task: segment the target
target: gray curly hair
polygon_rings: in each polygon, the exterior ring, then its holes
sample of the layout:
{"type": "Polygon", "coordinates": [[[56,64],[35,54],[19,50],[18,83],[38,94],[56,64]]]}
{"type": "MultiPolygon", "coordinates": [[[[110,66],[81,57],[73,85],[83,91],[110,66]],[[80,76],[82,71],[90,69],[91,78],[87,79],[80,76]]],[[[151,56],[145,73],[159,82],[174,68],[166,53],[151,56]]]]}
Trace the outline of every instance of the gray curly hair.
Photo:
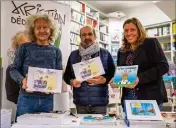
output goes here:
{"type": "Polygon", "coordinates": [[[59,32],[57,28],[56,24],[54,24],[52,19],[49,15],[45,14],[34,14],[36,15],[32,15],[28,17],[26,21],[27,21],[26,26],[26,28],[32,41],[36,41],[36,37],[34,33],[34,26],[35,28],[34,24],[36,20],[41,19],[45,20],[49,25],[50,26],[51,34],[49,38],[50,43],[51,42],[54,42],[57,37],[59,32]]]}

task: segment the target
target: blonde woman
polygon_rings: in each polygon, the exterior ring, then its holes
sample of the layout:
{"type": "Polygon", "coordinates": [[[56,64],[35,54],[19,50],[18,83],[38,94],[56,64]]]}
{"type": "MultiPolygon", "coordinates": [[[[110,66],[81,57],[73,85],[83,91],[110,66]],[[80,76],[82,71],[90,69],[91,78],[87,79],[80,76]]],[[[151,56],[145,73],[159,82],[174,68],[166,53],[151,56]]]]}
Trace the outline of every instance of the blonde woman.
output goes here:
{"type": "Polygon", "coordinates": [[[28,113],[45,112],[49,112],[53,110],[53,94],[42,93],[38,92],[30,92],[26,91],[27,87],[27,76],[28,68],[29,66],[42,68],[55,69],[62,70],[62,57],[60,49],[56,48],[52,43],[56,38],[57,30],[56,32],[57,29],[55,25],[49,16],[50,15],[44,14],[37,14],[35,15],[31,15],[27,20],[27,25],[26,27],[31,38],[32,42],[25,44],[20,46],[15,57],[15,59],[10,72],[12,78],[18,83],[20,87],[20,91],[18,100],[17,105],[17,116],[24,115],[22,114],[28,113]]]}
{"type": "MultiPolygon", "coordinates": [[[[123,25],[124,34],[123,37],[123,43],[118,53],[118,57],[117,66],[123,66],[138,65],[138,70],[136,82],[136,85],[132,87],[127,87],[122,89],[122,106],[124,102],[124,100],[156,100],[160,109],[161,109],[163,103],[168,101],[166,93],[165,85],[161,76],[168,72],[169,68],[169,66],[166,58],[160,45],[160,44],[156,38],[148,38],[146,35],[145,29],[137,18],[132,18],[126,20],[123,25]]],[[[114,87],[111,79],[110,84],[110,85],[114,87]]]]}
{"type": "Polygon", "coordinates": [[[8,49],[7,54],[9,61],[9,65],[13,63],[15,56],[17,48],[21,45],[25,43],[31,42],[30,41],[30,39],[27,32],[25,31],[20,31],[16,33],[12,39],[12,43],[11,48],[8,49]]]}

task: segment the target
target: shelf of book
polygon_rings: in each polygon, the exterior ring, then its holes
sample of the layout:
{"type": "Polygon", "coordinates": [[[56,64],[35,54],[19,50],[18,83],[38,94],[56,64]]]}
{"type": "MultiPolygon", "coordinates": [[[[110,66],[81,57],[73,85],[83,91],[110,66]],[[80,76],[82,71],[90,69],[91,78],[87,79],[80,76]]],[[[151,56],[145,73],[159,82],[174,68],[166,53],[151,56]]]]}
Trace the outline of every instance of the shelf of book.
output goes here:
{"type": "Polygon", "coordinates": [[[99,23],[100,27],[102,25],[103,26],[107,26],[108,28],[108,24],[107,24],[100,20],[99,23]]]}
{"type": "Polygon", "coordinates": [[[171,35],[169,34],[170,35],[165,35],[157,36],[153,36],[153,38],[161,39],[166,38],[170,38],[171,35]]]}
{"type": "Polygon", "coordinates": [[[174,36],[173,36],[176,30],[175,31],[174,25],[172,21],[168,22],[166,22],[152,25],[148,26],[145,26],[147,33],[148,37],[152,37],[157,38],[160,43],[163,50],[169,63],[173,63],[174,51],[174,45],[173,45],[175,41],[174,40],[174,36]]]}
{"type": "Polygon", "coordinates": [[[85,13],[73,8],[71,8],[71,11],[74,11],[81,14],[81,15],[85,15],[85,13]]]}
{"type": "Polygon", "coordinates": [[[72,19],[71,20],[71,21],[83,26],[84,26],[84,24],[72,19]]]}
{"type": "Polygon", "coordinates": [[[109,36],[109,34],[101,31],[99,32],[105,35],[109,36]]]}
{"type": "Polygon", "coordinates": [[[105,41],[99,40],[99,43],[105,44],[106,45],[110,45],[105,41]]]}
{"type": "MultiPolygon", "coordinates": [[[[71,39],[70,39],[72,43],[75,41],[77,41],[73,44],[78,44],[78,37],[81,26],[82,27],[85,25],[89,25],[93,27],[95,29],[97,37],[97,40],[101,46],[101,47],[105,48],[109,50],[109,46],[110,42],[109,37],[110,37],[109,33],[109,29],[108,22],[104,20],[109,18],[106,15],[90,6],[85,2],[87,1],[70,1],[71,9],[71,29],[70,33],[71,35],[71,39]],[[77,36],[73,36],[74,33],[77,36]]],[[[79,40],[80,42],[80,39],[79,40]]]]}

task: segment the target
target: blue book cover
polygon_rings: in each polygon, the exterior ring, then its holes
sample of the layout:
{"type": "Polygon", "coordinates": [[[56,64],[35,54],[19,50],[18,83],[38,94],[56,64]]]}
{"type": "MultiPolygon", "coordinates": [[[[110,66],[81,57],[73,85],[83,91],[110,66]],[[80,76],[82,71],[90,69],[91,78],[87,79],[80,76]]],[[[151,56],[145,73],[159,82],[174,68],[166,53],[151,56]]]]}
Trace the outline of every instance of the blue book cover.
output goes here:
{"type": "Polygon", "coordinates": [[[136,79],[137,77],[138,65],[134,65],[132,66],[119,66],[116,68],[116,72],[115,73],[113,82],[115,86],[119,86],[123,87],[130,86],[134,86],[135,84],[136,79]]]}
{"type": "Polygon", "coordinates": [[[135,121],[133,120],[156,120],[154,121],[159,120],[163,120],[163,118],[162,117],[158,106],[156,100],[125,100],[125,112],[126,116],[129,121],[131,120],[135,121]]]}

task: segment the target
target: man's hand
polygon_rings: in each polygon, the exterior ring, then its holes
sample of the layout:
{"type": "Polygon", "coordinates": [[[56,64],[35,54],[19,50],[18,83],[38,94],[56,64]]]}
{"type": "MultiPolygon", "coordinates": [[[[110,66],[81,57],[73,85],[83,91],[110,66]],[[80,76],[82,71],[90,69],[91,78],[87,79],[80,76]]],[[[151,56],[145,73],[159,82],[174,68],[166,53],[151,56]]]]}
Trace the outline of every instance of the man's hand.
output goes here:
{"type": "Polygon", "coordinates": [[[77,79],[72,79],[70,82],[71,86],[76,87],[74,88],[79,88],[81,85],[81,81],[75,80],[77,79]]]}
{"type": "Polygon", "coordinates": [[[31,93],[33,93],[33,91],[28,91],[27,88],[28,88],[27,85],[27,74],[26,76],[22,81],[22,87],[25,91],[26,89],[26,92],[31,93]]]}
{"type": "Polygon", "coordinates": [[[118,86],[115,86],[113,82],[113,79],[115,78],[112,78],[109,83],[112,88],[118,88],[118,86]]]}
{"type": "Polygon", "coordinates": [[[88,83],[95,85],[100,84],[104,84],[106,82],[106,78],[105,78],[102,76],[97,76],[93,78],[87,80],[88,83]]]}
{"type": "Polygon", "coordinates": [[[139,78],[137,77],[134,85],[132,86],[128,86],[125,88],[131,88],[129,89],[135,88],[136,84],[137,86],[139,82],[139,78]]]}

